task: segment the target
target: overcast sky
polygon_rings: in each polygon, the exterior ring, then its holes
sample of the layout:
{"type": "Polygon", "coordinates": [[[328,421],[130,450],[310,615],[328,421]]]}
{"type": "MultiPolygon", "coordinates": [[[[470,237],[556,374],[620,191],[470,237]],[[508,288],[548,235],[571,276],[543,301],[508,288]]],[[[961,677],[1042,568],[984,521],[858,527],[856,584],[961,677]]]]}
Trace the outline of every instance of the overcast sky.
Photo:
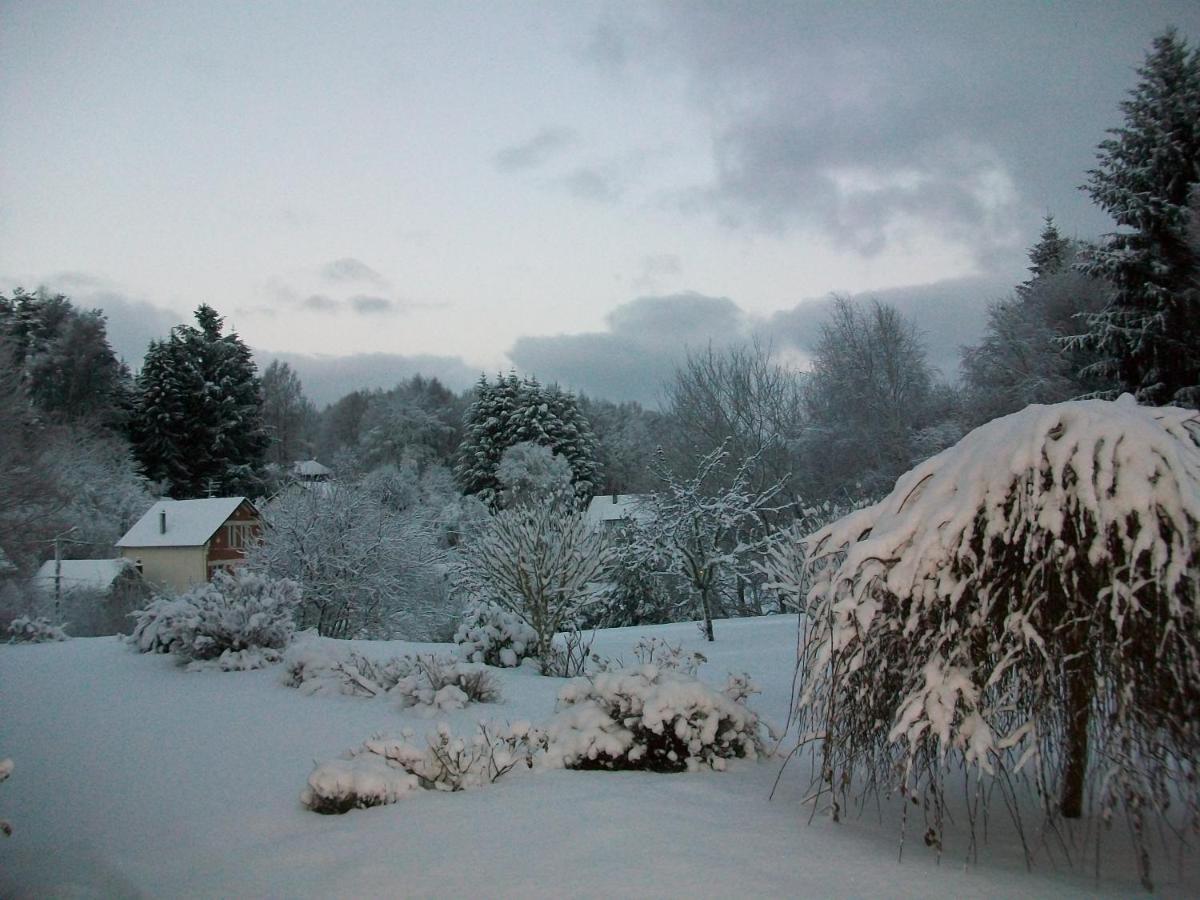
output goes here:
{"type": "MultiPolygon", "coordinates": [[[[136,365],[147,341],[208,301],[256,348],[308,366],[306,377],[393,381],[419,367],[461,386],[481,370],[518,368],[608,396],[650,400],[682,347],[763,334],[802,353],[829,293],[878,294],[921,318],[935,364],[952,369],[956,344],[977,335],[984,304],[1024,276],[1024,253],[1050,211],[1067,234],[1091,238],[1111,226],[1078,189],[1153,37],[1173,23],[1191,40],[1200,38],[1200,2],[917,2],[598,3],[0,2],[0,289],[44,284],[107,312],[117,348],[136,365]],[[312,361],[297,355],[355,356],[351,362],[312,361]]],[[[322,401],[342,392],[340,384],[309,389],[322,401]]]]}

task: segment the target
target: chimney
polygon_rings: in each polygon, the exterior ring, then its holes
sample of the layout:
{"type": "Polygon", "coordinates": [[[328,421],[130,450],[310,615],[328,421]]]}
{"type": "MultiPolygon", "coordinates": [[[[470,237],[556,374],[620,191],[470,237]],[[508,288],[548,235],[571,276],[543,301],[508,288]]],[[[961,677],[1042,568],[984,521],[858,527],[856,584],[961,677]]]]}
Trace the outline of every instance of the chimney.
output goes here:
{"type": "Polygon", "coordinates": [[[166,520],[166,510],[164,509],[159,512],[159,528],[160,534],[165,534],[167,529],[166,520]]]}

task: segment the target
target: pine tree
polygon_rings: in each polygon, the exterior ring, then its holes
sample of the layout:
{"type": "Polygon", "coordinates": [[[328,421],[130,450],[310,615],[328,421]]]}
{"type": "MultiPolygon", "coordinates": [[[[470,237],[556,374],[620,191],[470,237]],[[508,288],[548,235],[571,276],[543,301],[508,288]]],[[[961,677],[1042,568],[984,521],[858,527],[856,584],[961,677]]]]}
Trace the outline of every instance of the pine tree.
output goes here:
{"type": "Polygon", "coordinates": [[[1156,39],[1143,67],[1138,70],[1142,80],[1121,107],[1126,119],[1123,127],[1109,130],[1113,136],[1099,144],[1098,165],[1083,188],[1122,227],[1091,252],[1083,270],[1106,279],[1115,287],[1115,298],[1103,311],[1091,317],[1083,342],[1101,352],[1096,368],[1146,403],[1200,406],[1200,293],[1197,289],[1198,260],[1189,240],[1191,194],[1200,177],[1200,52],[1190,49],[1171,29],[1156,39]]]}
{"type": "Polygon", "coordinates": [[[544,446],[561,455],[570,463],[576,495],[581,499],[590,496],[599,477],[594,442],[589,425],[580,412],[574,396],[555,387],[547,389],[534,379],[520,380],[514,372],[498,378],[494,385],[482,376],[475,389],[475,397],[464,418],[465,433],[455,473],[463,492],[477,495],[487,504],[494,506],[501,486],[495,474],[504,451],[515,444],[526,442],[544,446]]]}
{"type": "Polygon", "coordinates": [[[37,410],[56,421],[95,423],[112,428],[123,428],[129,412],[131,384],[130,372],[117,358],[108,341],[104,316],[99,310],[79,310],[64,295],[51,295],[42,290],[29,294],[17,287],[11,297],[0,296],[0,334],[8,339],[15,364],[37,410]]]}
{"type": "Polygon", "coordinates": [[[1052,216],[1048,215],[1044,218],[1044,226],[1038,243],[1030,249],[1028,254],[1030,262],[1029,270],[1033,276],[1033,280],[1055,274],[1065,268],[1072,253],[1071,241],[1061,236],[1055,224],[1052,216]]]}
{"type": "Polygon", "coordinates": [[[199,328],[183,325],[175,327],[167,340],[151,344],[138,380],[138,394],[134,417],[134,451],[146,477],[166,482],[169,495],[180,498],[219,494],[250,494],[259,484],[259,473],[269,440],[262,421],[261,385],[249,350],[235,333],[221,335],[223,320],[210,306],[201,305],[195,315],[199,328]]]}

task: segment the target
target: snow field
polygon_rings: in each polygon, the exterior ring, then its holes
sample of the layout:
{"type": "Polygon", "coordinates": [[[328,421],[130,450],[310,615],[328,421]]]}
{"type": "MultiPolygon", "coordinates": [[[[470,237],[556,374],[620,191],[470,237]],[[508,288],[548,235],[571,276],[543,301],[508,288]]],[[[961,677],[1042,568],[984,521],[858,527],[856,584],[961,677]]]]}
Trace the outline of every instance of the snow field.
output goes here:
{"type": "MultiPolygon", "coordinates": [[[[14,775],[0,787],[0,813],[16,831],[0,843],[0,895],[13,898],[62,896],[439,897],[469,894],[492,897],[962,896],[1129,896],[1138,893],[1136,870],[1117,840],[1103,880],[1041,860],[1031,874],[999,821],[978,866],[963,867],[965,848],[950,842],[940,865],[911,826],[902,863],[897,864],[898,817],[894,807],[837,825],[819,818],[811,826],[801,797],[809,779],[805,760],[794,760],[769,801],[779,762],[732,761],[728,771],[665,775],[637,772],[515,771],[494,784],[457,794],[421,790],[393,805],[324,817],[306,811],[298,799],[314,766],[379,735],[411,728],[419,739],[443,720],[458,734],[470,734],[478,719],[543,722],[550,718],[563,680],[541,677],[525,669],[496,670],[504,700],[426,718],[385,698],[304,695],[280,684],[281,666],[250,672],[184,672],[171,657],[136,653],[114,638],[95,638],[56,644],[0,647],[0,755],[14,758],[14,775]]],[[[731,672],[749,671],[764,690],[749,705],[780,726],[786,719],[796,641],[795,618],[781,617],[716,622],[717,643],[704,645],[694,624],[600,631],[593,649],[635,665],[632,649],[638,638],[652,634],[708,656],[698,675],[718,690],[731,672]]],[[[449,644],[345,642],[370,657],[449,652],[449,644]]],[[[1163,893],[1187,894],[1200,880],[1175,881],[1164,871],[1163,893]]]]}

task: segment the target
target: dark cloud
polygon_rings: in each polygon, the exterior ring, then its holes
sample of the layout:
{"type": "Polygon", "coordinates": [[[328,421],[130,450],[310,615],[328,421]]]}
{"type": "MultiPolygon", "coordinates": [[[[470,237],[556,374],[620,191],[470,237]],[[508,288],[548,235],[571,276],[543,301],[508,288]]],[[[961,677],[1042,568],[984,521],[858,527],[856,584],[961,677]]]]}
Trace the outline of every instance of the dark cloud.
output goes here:
{"type": "Polygon", "coordinates": [[[1066,232],[1090,236],[1111,226],[1076,188],[1094,162],[1095,146],[1120,119],[1119,103],[1137,79],[1134,73],[1154,35],[1173,22],[1192,35],[1200,33],[1200,6],[1192,0],[1151,0],[1136,4],[1018,0],[1002,4],[832,4],[817,2],[750,4],[721,2],[662,3],[621,20],[608,16],[597,27],[589,54],[609,70],[648,72],[655,81],[672,68],[684,74],[689,95],[710,121],[715,177],[673,196],[680,207],[714,215],[730,226],[780,232],[796,228],[819,231],[868,256],[895,240],[930,231],[974,249],[978,263],[1011,262],[1043,213],[1053,212],[1066,232]]]}
{"type": "Polygon", "coordinates": [[[301,308],[312,311],[323,312],[336,312],[339,306],[338,302],[324,294],[312,294],[300,301],[301,308]]]}
{"type": "Polygon", "coordinates": [[[471,386],[479,377],[479,370],[469,366],[458,356],[378,354],[358,354],[346,356],[335,356],[283,353],[255,350],[254,355],[261,370],[275,360],[285,362],[295,370],[309,399],[319,406],[331,403],[356,390],[379,388],[387,389],[416,374],[437,378],[451,390],[461,391],[471,386]]]}
{"type": "MultiPolygon", "coordinates": [[[[584,393],[615,400],[635,400],[650,406],[658,404],[663,388],[689,350],[743,342],[754,337],[773,347],[781,359],[804,366],[832,304],[830,297],[801,301],[791,308],[765,317],[750,316],[729,299],[686,293],[659,297],[643,297],[616,308],[607,318],[607,331],[549,336],[525,336],[517,340],[508,354],[518,368],[547,381],[556,381],[584,393]]],[[[1005,281],[980,277],[852,295],[855,303],[877,299],[893,306],[917,324],[930,362],[946,379],[957,380],[960,345],[976,342],[985,325],[987,305],[1010,290],[1005,281]]]]}
{"type": "MultiPolygon", "coordinates": [[[[1006,295],[1012,287],[1001,279],[977,277],[849,295],[849,299],[862,303],[877,300],[892,306],[915,323],[921,335],[929,363],[946,379],[957,381],[960,347],[977,341],[985,325],[988,304],[1006,295]]],[[[791,350],[802,361],[807,358],[828,315],[832,299],[827,297],[801,301],[790,309],[775,313],[758,324],[757,332],[782,350],[791,350]]]]}
{"type": "Polygon", "coordinates": [[[388,282],[382,275],[360,260],[350,257],[345,257],[328,263],[321,267],[320,272],[321,277],[327,281],[337,283],[364,283],[386,288],[388,282]]]}
{"type": "Polygon", "coordinates": [[[561,151],[575,143],[578,137],[573,130],[561,127],[544,129],[525,141],[502,149],[495,154],[493,161],[499,171],[509,173],[532,169],[544,164],[561,151]]]}
{"type": "Polygon", "coordinates": [[[736,340],[748,334],[749,323],[742,311],[728,298],[686,293],[668,296],[640,298],[615,308],[607,317],[608,331],[570,335],[521,337],[507,354],[520,370],[592,395],[617,399],[632,399],[648,405],[657,404],[661,388],[689,349],[736,340]]]}
{"type": "Polygon", "coordinates": [[[365,314],[378,314],[394,312],[398,309],[397,302],[384,297],[369,295],[356,295],[349,298],[347,302],[356,313],[365,314]]]}
{"type": "Polygon", "coordinates": [[[632,280],[632,286],[636,289],[648,291],[657,291],[661,280],[669,279],[682,273],[682,265],[679,257],[674,254],[654,254],[644,256],[639,262],[638,273],[632,280]]]}
{"type": "Polygon", "coordinates": [[[574,196],[581,199],[600,202],[616,202],[625,192],[625,180],[614,165],[580,166],[560,179],[560,183],[574,196]]]}

